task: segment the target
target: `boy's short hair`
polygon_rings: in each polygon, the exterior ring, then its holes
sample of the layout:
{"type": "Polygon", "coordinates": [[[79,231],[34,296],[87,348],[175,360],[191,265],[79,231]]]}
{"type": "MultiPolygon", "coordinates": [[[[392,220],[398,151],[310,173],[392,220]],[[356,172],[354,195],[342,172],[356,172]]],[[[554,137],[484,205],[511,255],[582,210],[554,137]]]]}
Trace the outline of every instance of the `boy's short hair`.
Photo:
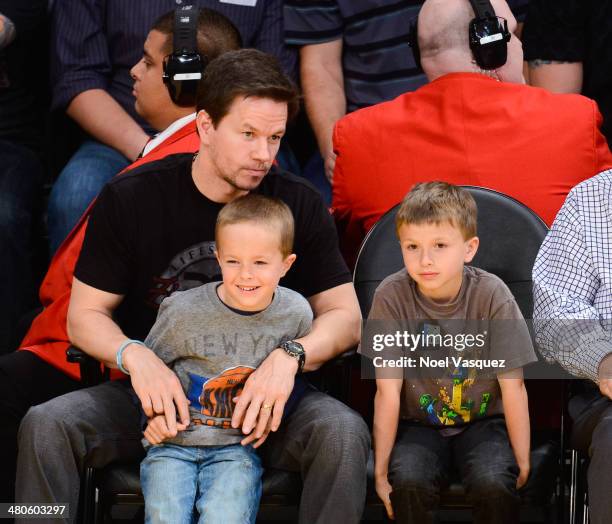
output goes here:
{"type": "Polygon", "coordinates": [[[439,181],[425,182],[416,184],[405,197],[396,216],[396,231],[399,232],[400,227],[405,224],[440,223],[447,221],[461,230],[465,240],[477,236],[477,207],[473,197],[468,191],[455,185],[439,181]]]}
{"type": "Polygon", "coordinates": [[[292,212],[284,202],[276,198],[255,194],[249,194],[231,201],[222,208],[218,215],[215,228],[215,238],[218,242],[220,228],[225,226],[248,222],[266,225],[273,225],[279,229],[280,250],[284,258],[292,253],[294,237],[294,220],[292,212]]]}

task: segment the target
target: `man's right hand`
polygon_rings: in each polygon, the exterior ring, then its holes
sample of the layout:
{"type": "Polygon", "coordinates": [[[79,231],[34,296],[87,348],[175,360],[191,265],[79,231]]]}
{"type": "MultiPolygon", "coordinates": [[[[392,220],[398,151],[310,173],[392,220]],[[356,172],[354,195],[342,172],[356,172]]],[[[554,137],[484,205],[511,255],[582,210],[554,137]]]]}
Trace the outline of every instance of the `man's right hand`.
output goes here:
{"type": "Polygon", "coordinates": [[[141,402],[144,411],[148,418],[152,418],[158,415],[164,415],[168,432],[176,436],[177,428],[177,409],[179,415],[180,423],[185,426],[189,424],[189,412],[188,408],[189,402],[185,395],[180,382],[175,373],[167,367],[161,359],[147,347],[135,344],[128,345],[123,354],[124,367],[129,371],[132,385],[141,402]]]}
{"type": "Polygon", "coordinates": [[[599,386],[601,394],[612,400],[612,354],[608,354],[601,362],[599,368],[599,386]]]}

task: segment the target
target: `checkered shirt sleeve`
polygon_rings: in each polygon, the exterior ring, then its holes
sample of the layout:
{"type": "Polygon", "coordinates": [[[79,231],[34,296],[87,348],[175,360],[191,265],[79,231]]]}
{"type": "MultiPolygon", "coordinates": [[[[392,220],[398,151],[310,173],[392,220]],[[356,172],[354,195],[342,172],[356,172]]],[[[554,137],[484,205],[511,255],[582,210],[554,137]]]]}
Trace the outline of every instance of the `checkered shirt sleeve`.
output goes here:
{"type": "Polygon", "coordinates": [[[534,292],[534,325],[536,333],[536,341],[542,354],[549,360],[557,361],[573,375],[597,381],[599,364],[605,356],[612,352],[612,170],[603,172],[575,187],[568,196],[538,254],[533,270],[534,292]]]}

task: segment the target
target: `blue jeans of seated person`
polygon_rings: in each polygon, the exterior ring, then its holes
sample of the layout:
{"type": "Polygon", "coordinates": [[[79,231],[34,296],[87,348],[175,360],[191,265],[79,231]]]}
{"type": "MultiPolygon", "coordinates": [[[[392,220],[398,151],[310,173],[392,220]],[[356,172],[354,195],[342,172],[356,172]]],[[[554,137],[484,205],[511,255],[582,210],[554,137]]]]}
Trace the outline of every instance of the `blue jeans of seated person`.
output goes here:
{"type": "Polygon", "coordinates": [[[163,444],[149,448],[147,455],[141,464],[141,483],[145,501],[145,524],[167,523],[176,524],[190,524],[194,522],[213,524],[232,524],[255,523],[260,502],[262,468],[260,458],[252,447],[238,444],[222,446],[191,447],[163,444]],[[199,513],[199,519],[193,512],[199,513]]]}
{"type": "Polygon", "coordinates": [[[92,200],[97,197],[106,182],[130,164],[129,160],[120,153],[109,146],[90,140],[83,143],[65,166],[55,182],[53,186],[49,200],[47,217],[50,251],[52,255],[73,228],[92,200]]]}
{"type": "Polygon", "coordinates": [[[457,472],[466,490],[468,502],[473,506],[473,522],[477,524],[514,524],[519,522],[520,497],[515,487],[518,469],[509,441],[504,418],[491,417],[470,423],[464,431],[452,436],[443,436],[438,429],[401,422],[389,465],[389,481],[393,489],[390,496],[397,523],[414,523],[425,524],[435,522],[441,489],[449,483],[453,471],[457,472]]]}
{"type": "Polygon", "coordinates": [[[15,327],[20,317],[33,307],[35,300],[35,290],[31,264],[33,252],[33,217],[40,194],[43,176],[43,167],[35,153],[25,147],[0,139],[0,288],[2,292],[2,299],[0,303],[0,354],[14,349],[15,327]]]}

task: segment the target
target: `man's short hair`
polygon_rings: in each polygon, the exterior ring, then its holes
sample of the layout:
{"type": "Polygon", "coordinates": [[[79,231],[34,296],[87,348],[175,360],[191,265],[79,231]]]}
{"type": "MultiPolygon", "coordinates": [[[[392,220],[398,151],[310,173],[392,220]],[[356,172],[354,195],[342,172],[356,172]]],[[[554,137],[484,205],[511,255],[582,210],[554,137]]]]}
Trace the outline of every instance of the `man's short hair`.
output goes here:
{"type": "Polygon", "coordinates": [[[438,225],[444,222],[449,222],[455,227],[461,230],[463,236],[466,240],[477,235],[477,207],[473,197],[468,191],[455,185],[440,181],[424,182],[416,184],[405,197],[396,216],[396,230],[398,231],[403,224],[413,224],[434,223],[438,225]]]}
{"type": "MultiPolygon", "coordinates": [[[[232,22],[224,15],[212,9],[200,8],[197,27],[197,52],[211,61],[225,52],[240,49],[242,45],[241,35],[232,22]]],[[[170,55],[173,51],[173,40],[175,20],[175,11],[171,10],[156,20],[151,29],[158,31],[167,36],[166,42],[163,48],[163,53],[170,55]]]]}
{"type": "Polygon", "coordinates": [[[283,72],[277,59],[273,56],[254,49],[243,49],[226,53],[213,61],[206,69],[198,90],[197,103],[197,111],[206,110],[215,128],[228,112],[236,97],[251,97],[268,98],[278,102],[287,102],[289,120],[296,115],[299,108],[299,97],[297,89],[289,78],[283,72]]]}
{"type": "Polygon", "coordinates": [[[279,231],[279,248],[284,258],[292,253],[294,237],[294,220],[292,212],[284,202],[276,198],[255,194],[249,194],[231,201],[222,208],[218,215],[215,228],[215,238],[218,242],[220,228],[227,226],[242,223],[253,223],[266,226],[271,226],[279,231]]]}

